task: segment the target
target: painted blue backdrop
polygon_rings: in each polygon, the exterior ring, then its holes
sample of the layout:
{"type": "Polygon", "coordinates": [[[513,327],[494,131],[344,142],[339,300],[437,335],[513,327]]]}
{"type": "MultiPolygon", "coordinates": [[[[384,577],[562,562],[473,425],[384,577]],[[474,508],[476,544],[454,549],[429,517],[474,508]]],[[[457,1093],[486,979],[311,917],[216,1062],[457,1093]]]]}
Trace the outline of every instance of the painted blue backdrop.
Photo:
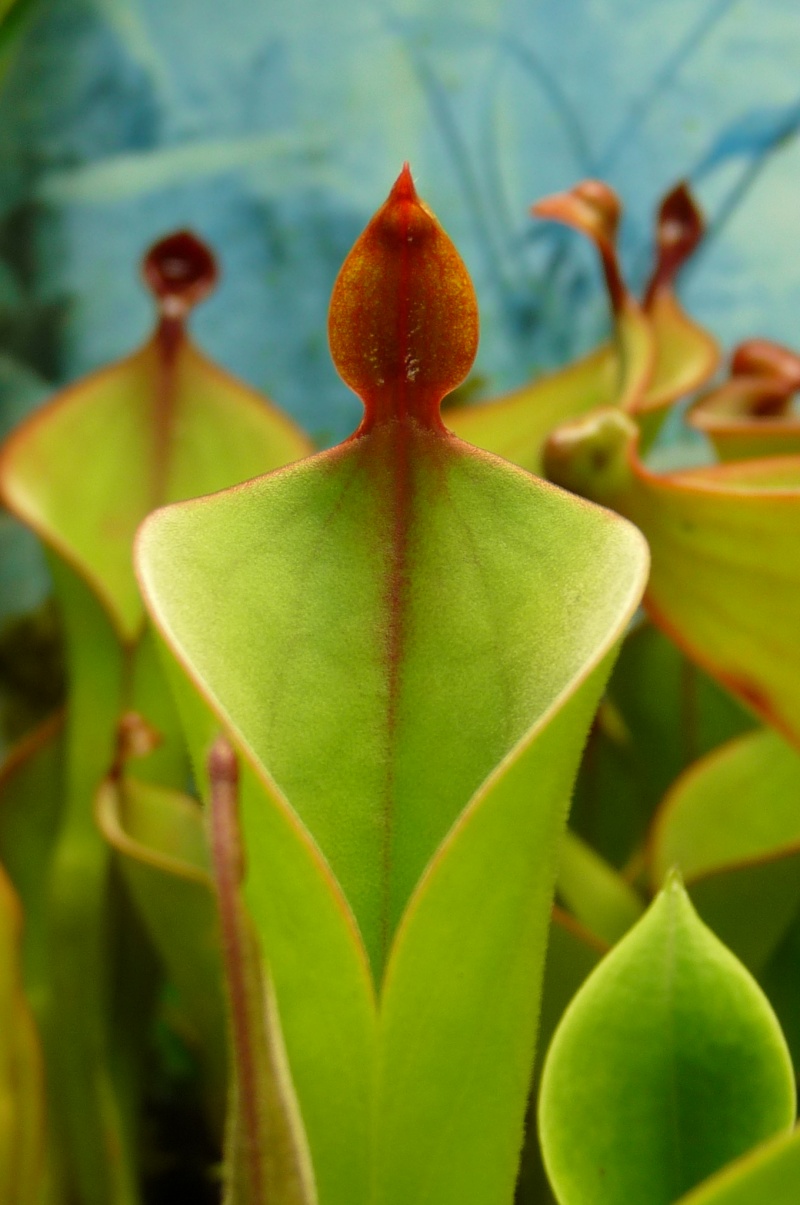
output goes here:
{"type": "MultiPolygon", "coordinates": [[[[800,345],[800,8],[792,0],[285,0],[30,0],[29,15],[0,94],[0,419],[4,430],[54,388],[130,350],[149,328],[150,304],[137,278],[137,261],[151,240],[188,224],[213,244],[222,263],[222,287],[197,315],[194,330],[210,354],[280,402],[324,444],[349,432],[360,407],[335,375],[326,352],[325,321],[330,288],[343,256],[408,157],[422,193],[457,242],[476,281],[484,326],[477,372],[485,394],[515,385],[536,369],[565,361],[600,335],[607,318],[594,262],[578,237],[528,218],[530,202],[590,174],[605,177],[625,198],[624,260],[634,282],[646,271],[653,208],[660,194],[681,176],[691,179],[709,215],[711,234],[684,284],[689,305],[727,344],[757,333],[800,345]]],[[[6,520],[0,530],[0,616],[26,608],[45,588],[35,551],[6,520]]]]}

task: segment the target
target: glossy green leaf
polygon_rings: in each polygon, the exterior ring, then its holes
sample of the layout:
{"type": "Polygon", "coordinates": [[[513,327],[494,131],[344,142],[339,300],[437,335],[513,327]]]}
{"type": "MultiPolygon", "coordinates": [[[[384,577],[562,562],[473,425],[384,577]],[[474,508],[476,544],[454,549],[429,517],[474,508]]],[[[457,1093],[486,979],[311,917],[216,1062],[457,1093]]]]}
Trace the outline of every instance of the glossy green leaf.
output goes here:
{"type": "Polygon", "coordinates": [[[365,419],[355,437],[333,450],[224,494],[158,512],[143,527],[138,546],[139,571],[150,612],[188,680],[178,691],[197,757],[213,729],[200,702],[191,703],[190,682],[245,757],[243,804],[248,899],[271,970],[322,1202],[446,1200],[494,1201],[510,1197],[520,1140],[558,838],[583,738],[621,633],[642,587],[647,551],[634,530],[456,439],[440,424],[438,402],[468,372],[478,335],[474,297],[463,264],[404,173],[342,268],[331,306],[331,345],[339,371],[365,399],[365,419]],[[367,975],[380,985],[379,1013],[361,984],[325,1008],[341,1034],[331,1052],[305,1022],[322,974],[309,892],[312,881],[322,923],[337,925],[338,977],[367,975]],[[337,1151],[331,1151],[329,1069],[344,1057],[351,1069],[337,1081],[337,1151]],[[504,890],[486,891],[493,866],[504,890]],[[354,1079],[352,1066],[368,1057],[363,1080],[354,1079]]]}
{"type": "Polygon", "coordinates": [[[774,731],[762,730],[730,742],[694,765],[675,784],[658,811],[651,836],[651,868],[654,885],[658,886],[672,865],[679,867],[701,916],[751,969],[758,972],[767,960],[800,907],[800,814],[800,754],[774,731]]]}
{"type": "Polygon", "coordinates": [[[729,379],[696,401],[687,413],[687,423],[709,437],[722,461],[800,453],[800,418],[792,408],[792,399],[800,387],[800,356],[779,345],[761,339],[744,342],[732,355],[729,379]]]}
{"type": "Polygon", "coordinates": [[[604,941],[613,944],[631,927],[644,911],[644,903],[638,894],[613,867],[575,833],[567,829],[562,846],[556,889],[560,901],[588,930],[604,941]]]}
{"type": "Polygon", "coordinates": [[[649,541],[653,566],[644,602],[653,620],[697,662],[718,679],[745,704],[795,743],[800,740],[800,653],[796,636],[800,619],[800,457],[780,457],[660,474],[649,471],[636,454],[636,432],[626,416],[610,410],[560,430],[547,445],[548,474],[556,481],[619,511],[637,524],[649,541]]]}
{"type": "Polygon", "coordinates": [[[560,1205],[666,1205],[755,1144],[791,1127],[795,1114],[794,1078],[786,1045],[767,1000],[745,969],[698,918],[678,878],[672,877],[645,916],[600,964],[571,1003],[553,1040],[543,1072],[539,1117],[545,1163],[560,1205]]]}
{"type": "Polygon", "coordinates": [[[127,775],[106,780],[100,788],[96,804],[98,825],[117,854],[125,881],[170,979],[178,991],[177,1014],[183,1022],[182,1036],[200,1051],[208,1115],[221,1129],[226,1093],[225,1014],[216,909],[213,896],[204,819],[197,803],[183,794],[127,775]]]}
{"type": "Polygon", "coordinates": [[[37,1205],[42,1198],[45,1171],[44,1144],[45,1111],[43,1070],[38,1038],[31,1013],[23,993],[20,960],[21,933],[23,920],[19,902],[4,871],[0,867],[0,1199],[6,1205],[37,1205]]]}
{"type": "Polygon", "coordinates": [[[761,1145],[728,1166],[680,1200],[676,1205],[768,1205],[794,1205],[800,1197],[800,1131],[796,1130],[787,1135],[782,1135],[761,1145]]]}

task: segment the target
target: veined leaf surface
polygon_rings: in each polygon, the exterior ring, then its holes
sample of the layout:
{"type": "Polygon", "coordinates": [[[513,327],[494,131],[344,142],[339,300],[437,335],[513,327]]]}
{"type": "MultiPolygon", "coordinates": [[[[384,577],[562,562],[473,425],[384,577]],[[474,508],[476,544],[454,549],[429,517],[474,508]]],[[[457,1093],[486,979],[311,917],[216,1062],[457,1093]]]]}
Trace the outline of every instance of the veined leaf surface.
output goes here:
{"type": "Polygon", "coordinates": [[[388,200],[353,248],[335,285],[330,318],[331,347],[340,373],[365,401],[364,422],[341,446],[226,493],[160,511],[145,523],[137,545],[140,580],[154,621],[204,704],[192,702],[188,683],[178,689],[197,757],[213,729],[204,708],[226,729],[263,786],[260,795],[244,781],[243,801],[249,900],[275,980],[287,1046],[314,1161],[321,1202],[487,1201],[510,1196],[519,1147],[559,832],[585,732],[621,632],[643,587],[647,550],[635,530],[455,438],[442,426],[438,403],[467,374],[477,343],[477,310],[467,270],[403,170],[388,200]],[[264,835],[280,824],[330,916],[337,912],[351,970],[368,964],[380,1006],[360,996],[362,1052],[378,1041],[363,1105],[374,1147],[355,1151],[362,1137],[341,1127],[338,1144],[364,1169],[364,1183],[329,1172],[319,1121],[324,1108],[308,1051],[298,1044],[297,1011],[314,1011],[296,948],[286,962],[287,918],[309,907],[264,835]],[[485,1093],[497,1095],[498,1109],[486,1125],[485,1093]],[[477,1050],[476,1027],[489,1026],[493,1038],[477,1050]],[[498,975],[508,988],[496,1003],[498,975]],[[275,897],[277,873],[286,895],[275,897]]]}
{"type": "Polygon", "coordinates": [[[92,586],[122,638],[131,639],[141,627],[142,611],[130,560],[134,532],[147,513],[159,504],[220,489],[307,454],[311,445],[293,423],[256,393],[218,368],[200,352],[184,331],[187,313],[215,285],[216,267],[208,249],[184,231],[154,245],[144,262],[144,276],[158,303],[160,316],[155,334],[138,352],[65,390],[20,427],[5,444],[0,461],[0,488],[6,505],[92,586]],[[81,456],[81,472],[76,474],[76,451],[81,456]]]}

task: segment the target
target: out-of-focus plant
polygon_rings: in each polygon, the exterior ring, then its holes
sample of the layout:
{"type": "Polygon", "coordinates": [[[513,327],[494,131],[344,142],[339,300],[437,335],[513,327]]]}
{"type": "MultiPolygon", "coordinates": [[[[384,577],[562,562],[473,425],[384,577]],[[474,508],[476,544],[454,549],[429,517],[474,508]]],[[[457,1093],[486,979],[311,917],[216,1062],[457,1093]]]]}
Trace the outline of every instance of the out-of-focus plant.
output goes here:
{"type": "MultiPolygon", "coordinates": [[[[114,829],[106,809],[104,833],[125,833],[115,839],[128,877],[137,873],[127,862],[140,863],[140,878],[155,854],[191,862],[181,847],[193,812],[173,795],[188,782],[183,742],[145,621],[131,562],[132,540],[139,522],[156,504],[222,488],[305,454],[306,438],[263,399],[207,361],[184,331],[187,314],[213,287],[217,271],[209,251],[190,233],[178,233],[154,246],[144,261],[144,274],[160,313],[155,333],[139,351],[61,394],[12,435],[0,461],[0,487],[6,505],[37,532],[47,549],[64,627],[70,691],[63,733],[50,728],[29,744],[30,759],[6,776],[7,795],[34,794],[27,782],[31,775],[47,776],[33,805],[49,812],[36,854],[41,874],[17,881],[27,907],[40,917],[26,941],[42,945],[26,957],[38,969],[35,994],[47,1061],[53,1150],[68,1192],[97,1205],[138,1200],[135,1135],[142,1083],[137,1048],[143,1040],[155,990],[151,959],[115,881],[110,848],[95,822],[94,800],[101,783],[113,771],[122,792],[114,829]],[[128,757],[137,754],[137,777],[174,793],[163,797],[160,830],[139,832],[148,819],[138,792],[130,800],[123,784],[128,757]],[[56,739],[64,746],[57,765],[51,747],[56,739]],[[142,719],[125,723],[129,710],[142,719]]],[[[186,947],[199,916],[188,909],[185,928],[175,924],[167,938],[159,919],[150,924],[158,939],[186,947]]],[[[207,1006],[198,993],[184,993],[188,1015],[207,1006]]],[[[155,881],[145,892],[152,900],[160,889],[155,881]]],[[[198,1025],[198,1036],[210,1036],[209,1026],[198,1025]]]]}
{"type": "Polygon", "coordinates": [[[591,180],[534,208],[589,235],[599,251],[612,310],[613,336],[583,360],[499,400],[439,408],[470,370],[478,340],[477,303],[465,267],[405,170],[341,268],[330,307],[329,336],[336,368],[365,405],[362,425],[343,445],[317,454],[280,414],[208,363],[185,336],[184,317],[214,282],[213,260],[192,236],[179,233],[151,250],[144,271],[160,306],[157,333],[138,353],[60,396],[13,435],[0,459],[3,499],[47,544],[66,631],[68,709],[28,735],[0,775],[0,854],[3,858],[0,1007],[13,1021],[0,1061],[0,1172],[14,1205],[126,1205],[141,1201],[149,1138],[141,1120],[155,1068],[179,1049],[197,1070],[195,1094],[222,1157],[225,1205],[496,1205],[631,1205],[752,1205],[796,1200],[800,1187],[792,1053],[800,1053],[800,650],[800,467],[791,399],[800,382],[794,354],[760,340],[739,347],[720,385],[716,342],[679,305],[675,277],[702,237],[702,219],[685,184],[667,195],[657,216],[655,266],[640,302],[626,286],[614,250],[621,205],[608,186],[591,180]],[[721,462],[665,469],[664,422],[675,432],[682,400],[703,390],[687,420],[710,436],[721,462]],[[572,826],[563,824],[577,775],[572,826]]]}

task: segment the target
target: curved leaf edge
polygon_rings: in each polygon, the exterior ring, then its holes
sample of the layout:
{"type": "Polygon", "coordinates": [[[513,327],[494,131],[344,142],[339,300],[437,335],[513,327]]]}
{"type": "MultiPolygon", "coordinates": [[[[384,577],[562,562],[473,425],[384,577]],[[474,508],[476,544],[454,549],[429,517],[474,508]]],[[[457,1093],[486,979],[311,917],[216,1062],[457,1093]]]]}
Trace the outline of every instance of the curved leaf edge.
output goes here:
{"type": "MultiPolygon", "coordinates": [[[[132,628],[120,613],[112,594],[105,585],[101,576],[76,553],[55,527],[44,520],[36,507],[31,507],[26,500],[26,491],[18,492],[14,481],[13,468],[14,460],[20,446],[24,447],[29,437],[46,427],[51,416],[71,407],[87,387],[94,389],[124,372],[159,341],[157,332],[121,359],[90,373],[60,390],[11,432],[0,448],[0,502],[83,580],[100,604],[121,644],[126,647],[134,645],[141,635],[145,622],[143,614],[132,628]]],[[[215,363],[204,354],[185,329],[182,335],[182,352],[201,363],[204,371],[226,385],[235,387],[242,400],[260,414],[267,412],[272,421],[284,427],[304,448],[303,455],[312,455],[314,450],[311,440],[298,424],[268,398],[215,363]]]]}
{"type": "MultiPolygon", "coordinates": [[[[95,820],[103,836],[116,853],[175,877],[206,886],[211,890],[213,885],[210,873],[195,864],[165,853],[153,846],[146,845],[130,835],[125,828],[120,815],[120,791],[124,786],[117,777],[111,776],[102,781],[95,796],[94,805],[95,820]]],[[[191,803],[193,809],[198,806],[181,792],[170,788],[160,787],[160,793],[170,796],[174,804],[184,809],[191,803]]]]}
{"type": "MultiPolygon", "coordinates": [[[[492,771],[469,800],[430,859],[411,896],[395,932],[381,988],[381,995],[387,990],[399,950],[431,881],[446,861],[449,852],[457,842],[461,833],[469,826],[485,799],[491,795],[494,787],[522,756],[613,651],[637,609],[645,587],[649,570],[649,550],[645,539],[634,525],[622,519],[634,536],[631,549],[638,545],[641,560],[631,582],[627,603],[605,638],[590,657],[492,771]]],[[[547,482],[541,483],[575,501],[576,497],[547,482]]],[[[611,519],[618,520],[622,518],[614,512],[601,507],[611,519]]],[[[492,454],[480,453],[488,458],[492,454]]]]}
{"type": "MultiPolygon", "coordinates": [[[[217,498],[216,494],[187,500],[156,509],[141,524],[134,543],[134,565],[141,595],[154,626],[196,691],[210,708],[236,748],[240,750],[265,791],[277,805],[313,858],[347,917],[348,924],[372,985],[371,994],[377,1003],[388,977],[391,955],[388,961],[381,985],[376,989],[361,931],[349,902],[330,865],[315,839],[221,703],[195,672],[190,660],[171,638],[168,625],[162,617],[156,593],[150,590],[146,560],[146,546],[151,528],[164,515],[179,509],[201,507],[217,498]]],[[[392,951],[396,946],[409,913],[440,857],[444,856],[459,830],[495,783],[521,755],[599,665],[621,637],[627,624],[634,614],[644,591],[649,570],[649,549],[644,537],[635,525],[614,511],[571,493],[545,480],[539,480],[540,486],[559,495],[572,506],[586,507],[604,513],[609,523],[625,525],[631,536],[631,548],[638,547],[640,562],[629,591],[629,601],[621,618],[595,653],[562,689],[545,711],[534,722],[473,794],[429,861],[409,899],[392,941],[392,951]]],[[[449,439],[467,448],[472,453],[528,480],[531,474],[496,455],[474,447],[450,434],[449,439]]],[[[299,462],[271,471],[267,476],[293,474],[299,462]]],[[[321,462],[336,455],[340,446],[315,454],[321,462]]],[[[238,492],[247,488],[252,482],[244,482],[218,493],[238,492]]]]}
{"type": "MultiPolygon", "coordinates": [[[[723,762],[740,748],[769,733],[771,728],[756,728],[724,742],[693,763],[680,773],[662,799],[655,813],[645,840],[644,854],[650,885],[653,891],[659,891],[671,872],[666,868],[660,877],[656,865],[657,849],[663,827],[667,824],[676,805],[687,785],[701,777],[718,762],[723,762]]],[[[766,866],[790,857],[800,854],[800,836],[798,839],[751,856],[732,859],[709,866],[702,870],[683,874],[683,881],[687,888],[724,874],[756,867],[766,866]]]]}

